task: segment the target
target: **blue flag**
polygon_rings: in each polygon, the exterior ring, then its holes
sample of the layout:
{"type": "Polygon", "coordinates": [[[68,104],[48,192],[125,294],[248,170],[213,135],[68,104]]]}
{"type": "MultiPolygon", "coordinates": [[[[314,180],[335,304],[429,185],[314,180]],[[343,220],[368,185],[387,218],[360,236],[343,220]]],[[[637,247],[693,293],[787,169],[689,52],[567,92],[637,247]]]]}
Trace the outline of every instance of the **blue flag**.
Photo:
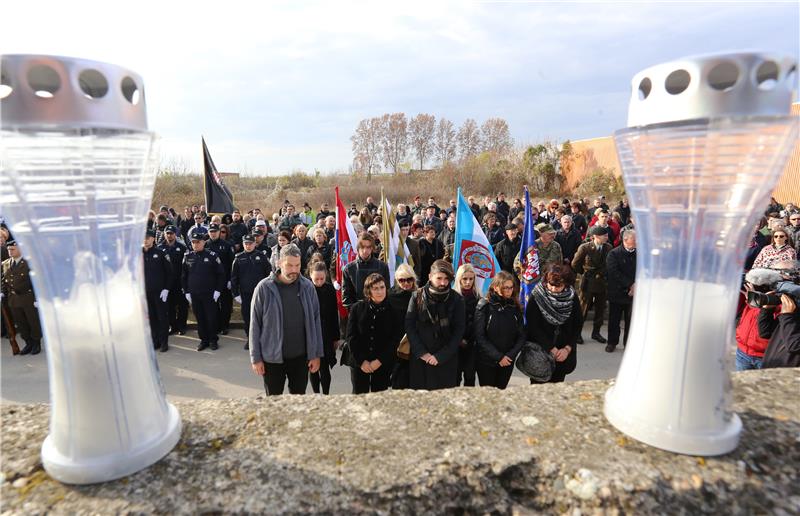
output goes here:
{"type": "Polygon", "coordinates": [[[456,271],[461,264],[468,263],[475,268],[475,290],[483,295],[487,292],[491,280],[500,269],[499,263],[487,238],[463,196],[459,186],[457,197],[458,198],[453,258],[453,266],[456,271]]]}
{"type": "Polygon", "coordinates": [[[534,223],[532,215],[531,205],[529,191],[527,186],[525,186],[524,195],[524,210],[525,214],[524,231],[522,238],[519,257],[520,267],[520,302],[522,305],[524,315],[529,297],[533,289],[540,279],[540,272],[538,252],[535,241],[534,223]]]}

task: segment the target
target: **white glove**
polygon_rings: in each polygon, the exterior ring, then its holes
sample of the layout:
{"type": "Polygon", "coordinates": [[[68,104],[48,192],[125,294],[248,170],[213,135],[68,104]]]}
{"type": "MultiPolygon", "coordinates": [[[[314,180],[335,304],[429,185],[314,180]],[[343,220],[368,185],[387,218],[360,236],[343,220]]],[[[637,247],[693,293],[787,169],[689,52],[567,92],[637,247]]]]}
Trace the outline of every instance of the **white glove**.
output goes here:
{"type": "Polygon", "coordinates": [[[219,291],[214,291],[212,295],[214,303],[215,302],[217,302],[221,294],[219,291]]]}
{"type": "Polygon", "coordinates": [[[160,296],[162,302],[166,302],[168,297],[169,291],[170,290],[165,289],[161,291],[160,296]]]}
{"type": "Polygon", "coordinates": [[[38,306],[38,302],[35,301],[33,304],[34,308],[38,308],[39,304],[38,306]]]}
{"type": "Polygon", "coordinates": [[[227,284],[227,289],[230,290],[231,290],[232,287],[231,282],[232,281],[228,281],[227,284]]]}
{"type": "Polygon", "coordinates": [[[239,294],[239,296],[237,296],[233,299],[239,304],[242,304],[242,298],[239,294]]]}
{"type": "Polygon", "coordinates": [[[187,293],[186,295],[185,293],[185,297],[189,304],[193,303],[192,302],[191,294],[187,293]]]}
{"type": "Polygon", "coordinates": [[[335,290],[340,290],[341,288],[341,286],[338,281],[334,280],[333,283],[333,287],[334,285],[335,290]]]}

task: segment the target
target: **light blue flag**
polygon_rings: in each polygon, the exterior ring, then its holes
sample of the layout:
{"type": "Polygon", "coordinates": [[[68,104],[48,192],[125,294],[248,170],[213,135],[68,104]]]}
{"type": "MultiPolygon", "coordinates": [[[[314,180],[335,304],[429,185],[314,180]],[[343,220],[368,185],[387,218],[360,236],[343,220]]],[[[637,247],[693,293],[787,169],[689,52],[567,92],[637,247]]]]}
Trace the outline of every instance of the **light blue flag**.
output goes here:
{"type": "Polygon", "coordinates": [[[500,265],[487,238],[463,196],[459,186],[457,196],[457,211],[453,259],[453,266],[456,271],[461,264],[468,263],[474,267],[476,276],[475,281],[475,289],[482,294],[486,293],[492,278],[500,270],[500,265]]]}

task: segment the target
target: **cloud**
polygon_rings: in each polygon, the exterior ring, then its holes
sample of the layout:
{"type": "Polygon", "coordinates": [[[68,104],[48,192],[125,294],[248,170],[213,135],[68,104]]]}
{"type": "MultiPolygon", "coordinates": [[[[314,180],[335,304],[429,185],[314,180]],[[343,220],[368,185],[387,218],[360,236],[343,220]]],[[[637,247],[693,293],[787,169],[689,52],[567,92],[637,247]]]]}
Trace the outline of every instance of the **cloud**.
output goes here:
{"type": "Polygon", "coordinates": [[[387,5],[381,2],[289,2],[260,4],[247,2],[138,2],[112,12],[107,3],[94,0],[75,5],[62,2],[17,3],[3,8],[4,29],[0,34],[0,48],[10,52],[73,55],[121,64],[139,72],[145,78],[150,126],[163,137],[162,149],[167,156],[201,167],[200,134],[205,134],[216,163],[222,170],[279,173],[296,169],[329,171],[348,167],[352,158],[349,138],[360,119],[388,112],[426,112],[461,123],[466,118],[506,117],[516,141],[535,141],[542,138],[571,139],[607,135],[625,123],[630,77],[644,67],[686,55],[745,48],[762,48],[797,55],[799,5],[775,3],[497,3],[413,2],[387,5]]]}

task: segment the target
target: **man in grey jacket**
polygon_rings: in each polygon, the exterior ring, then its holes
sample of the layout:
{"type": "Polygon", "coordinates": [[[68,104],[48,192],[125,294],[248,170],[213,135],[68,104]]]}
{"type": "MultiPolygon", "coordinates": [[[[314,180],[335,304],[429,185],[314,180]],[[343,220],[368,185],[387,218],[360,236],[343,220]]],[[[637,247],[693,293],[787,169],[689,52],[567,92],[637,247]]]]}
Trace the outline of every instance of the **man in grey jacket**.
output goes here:
{"type": "Polygon", "coordinates": [[[295,244],[289,244],[280,249],[279,269],[258,283],[252,300],[249,335],[251,344],[250,355],[253,372],[263,377],[267,395],[281,395],[288,380],[290,394],[304,394],[307,388],[308,374],[317,372],[320,366],[320,357],[324,355],[319,303],[313,282],[301,276],[301,252],[295,244]]]}

